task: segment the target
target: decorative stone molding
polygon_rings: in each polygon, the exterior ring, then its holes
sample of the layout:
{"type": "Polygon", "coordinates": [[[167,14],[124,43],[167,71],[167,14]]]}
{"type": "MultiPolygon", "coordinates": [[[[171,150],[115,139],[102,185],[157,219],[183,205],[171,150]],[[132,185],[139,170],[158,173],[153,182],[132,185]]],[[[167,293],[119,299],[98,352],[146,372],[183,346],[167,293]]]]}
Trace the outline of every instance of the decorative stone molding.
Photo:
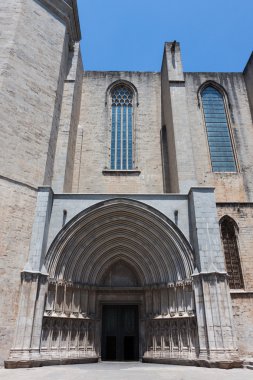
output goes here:
{"type": "Polygon", "coordinates": [[[32,282],[37,282],[39,279],[40,283],[44,284],[46,283],[48,279],[48,275],[44,273],[38,272],[22,271],[21,274],[21,281],[32,282]]]}
{"type": "Polygon", "coordinates": [[[46,8],[56,16],[63,22],[65,23],[70,39],[70,47],[73,47],[74,43],[80,41],[81,37],[81,33],[79,20],[76,0],[37,0],[46,8]]]}
{"type": "Polygon", "coordinates": [[[159,287],[163,284],[177,281],[179,279],[189,279],[193,271],[193,255],[192,248],[179,229],[171,221],[158,211],[140,202],[122,198],[117,198],[101,202],[85,210],[72,219],[56,237],[48,251],[45,264],[50,276],[56,278],[61,276],[66,280],[70,279],[75,283],[94,285],[101,285],[105,271],[109,269],[109,266],[120,260],[133,268],[139,280],[141,286],[151,285],[159,287]],[[92,233],[96,233],[96,244],[90,245],[88,242],[92,233]],[[84,253],[82,247],[87,245],[88,249],[84,253]],[[121,247],[120,253],[115,248],[120,245],[121,247]],[[152,262],[152,272],[149,270],[152,262]],[[61,263],[65,263],[63,270],[61,263]],[[109,238],[113,235],[114,239],[109,238]],[[71,247],[71,251],[67,247],[71,247]]]}
{"type": "Polygon", "coordinates": [[[146,321],[146,331],[147,349],[144,355],[144,359],[147,358],[197,358],[199,349],[198,344],[197,323],[195,318],[187,319],[163,320],[162,319],[158,320],[146,321]]]}

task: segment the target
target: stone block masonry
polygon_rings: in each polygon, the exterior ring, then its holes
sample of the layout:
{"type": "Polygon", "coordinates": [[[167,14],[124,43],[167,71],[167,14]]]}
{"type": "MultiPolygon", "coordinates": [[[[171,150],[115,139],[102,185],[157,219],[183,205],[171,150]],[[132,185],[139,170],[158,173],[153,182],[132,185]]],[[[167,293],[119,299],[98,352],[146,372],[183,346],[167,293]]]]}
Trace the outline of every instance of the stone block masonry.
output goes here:
{"type": "Polygon", "coordinates": [[[8,353],[13,343],[19,301],[20,285],[20,273],[23,268],[28,256],[34,214],[37,192],[29,188],[6,181],[0,179],[0,207],[1,213],[0,236],[0,287],[1,291],[0,302],[0,364],[7,358],[8,353]]]}
{"type": "Polygon", "coordinates": [[[37,195],[37,187],[44,184],[51,184],[62,98],[63,86],[67,71],[68,65],[69,50],[75,41],[80,39],[80,30],[78,30],[78,17],[72,14],[76,12],[75,1],[59,1],[9,0],[1,2],[0,23],[1,46],[0,53],[0,108],[1,112],[0,123],[0,199],[1,205],[0,248],[0,286],[1,290],[0,337],[0,363],[7,358],[13,339],[17,314],[20,284],[20,272],[24,267],[28,254],[37,195]]]}
{"type": "Polygon", "coordinates": [[[94,193],[161,193],[163,189],[162,169],[160,143],[161,117],[160,73],[146,72],[85,72],[83,78],[83,84],[79,126],[76,151],[74,173],[73,192],[94,193]],[[111,120],[111,99],[108,90],[109,86],[121,80],[136,86],[137,91],[134,102],[133,141],[134,168],[140,172],[122,174],[118,173],[103,173],[104,169],[110,169],[111,120]]]}
{"type": "Polygon", "coordinates": [[[234,290],[230,289],[230,294],[232,299],[232,303],[235,326],[238,341],[238,345],[240,353],[245,356],[253,355],[253,273],[253,203],[218,203],[217,208],[218,216],[220,220],[223,216],[228,216],[232,218],[238,227],[237,240],[241,265],[244,284],[244,289],[234,290]]]}

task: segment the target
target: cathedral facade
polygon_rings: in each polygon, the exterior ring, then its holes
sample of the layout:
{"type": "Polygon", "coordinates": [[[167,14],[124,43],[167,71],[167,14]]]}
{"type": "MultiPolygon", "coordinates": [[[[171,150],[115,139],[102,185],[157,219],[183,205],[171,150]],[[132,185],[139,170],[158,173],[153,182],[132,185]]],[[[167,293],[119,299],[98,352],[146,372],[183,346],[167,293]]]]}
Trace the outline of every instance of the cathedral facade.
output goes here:
{"type": "Polygon", "coordinates": [[[1,311],[0,316],[0,358],[7,368],[73,363],[95,362],[99,360],[131,360],[228,368],[241,366],[244,358],[253,355],[253,55],[242,73],[188,73],[183,71],[180,45],[177,41],[165,43],[161,72],[84,71],[79,46],[81,37],[76,0],[9,0],[0,5],[1,50],[0,57],[1,125],[0,129],[1,159],[0,188],[1,195],[0,254],[1,311]]]}

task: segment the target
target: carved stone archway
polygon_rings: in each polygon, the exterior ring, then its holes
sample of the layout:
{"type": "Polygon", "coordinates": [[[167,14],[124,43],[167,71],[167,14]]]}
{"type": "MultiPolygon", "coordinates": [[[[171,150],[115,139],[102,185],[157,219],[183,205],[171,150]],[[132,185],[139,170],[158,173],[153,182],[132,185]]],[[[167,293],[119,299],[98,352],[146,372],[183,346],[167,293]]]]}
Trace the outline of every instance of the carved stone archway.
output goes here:
{"type": "Polygon", "coordinates": [[[191,277],[193,270],[193,255],[190,245],[176,225],[158,211],[142,203],[126,199],[112,199],[98,204],[80,213],[65,226],[54,240],[47,254],[45,264],[49,274],[49,285],[43,321],[43,328],[41,350],[52,355],[99,357],[101,353],[101,327],[103,304],[133,304],[139,306],[140,326],[140,357],[150,358],[169,357],[195,357],[198,349],[197,326],[195,315],[191,277]],[[64,338],[68,330],[68,343],[64,338]]]}
{"type": "MultiPolygon", "coordinates": [[[[15,341],[10,353],[10,359],[4,363],[8,367],[57,363],[70,363],[96,361],[101,357],[101,337],[106,335],[102,325],[104,311],[120,310],[119,315],[123,322],[122,309],[134,314],[138,309],[138,327],[133,331],[138,332],[138,339],[132,337],[125,339],[128,345],[138,341],[139,345],[138,356],[145,361],[220,366],[226,365],[235,366],[242,365],[238,359],[227,280],[219,237],[218,223],[216,224],[213,204],[210,200],[210,190],[193,189],[189,197],[191,228],[191,236],[194,246],[194,256],[190,244],[175,224],[156,209],[140,202],[122,198],[106,200],[82,211],[69,221],[60,231],[44,257],[44,250],[52,199],[50,191],[43,188],[38,197],[38,218],[41,218],[40,204],[48,198],[45,210],[45,228],[41,234],[35,250],[31,249],[28,261],[23,272],[15,341]],[[205,217],[204,221],[199,205],[204,200],[211,206],[204,213],[205,217]]],[[[34,225],[33,242],[37,242],[38,234],[37,224],[34,225]]],[[[123,332],[130,333],[123,325],[123,332]]],[[[119,335],[122,340],[122,332],[119,335]]]]}

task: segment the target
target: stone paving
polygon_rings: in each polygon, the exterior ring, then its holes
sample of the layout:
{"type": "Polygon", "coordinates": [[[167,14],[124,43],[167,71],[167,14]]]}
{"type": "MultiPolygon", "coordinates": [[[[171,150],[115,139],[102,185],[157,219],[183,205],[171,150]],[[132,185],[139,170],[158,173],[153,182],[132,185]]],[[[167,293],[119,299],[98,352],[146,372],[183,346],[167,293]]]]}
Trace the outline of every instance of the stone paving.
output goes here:
{"type": "Polygon", "coordinates": [[[36,368],[26,369],[12,369],[8,370],[3,368],[0,369],[0,380],[18,380],[45,380],[49,379],[58,380],[83,380],[87,379],[92,380],[165,380],[163,379],[173,380],[253,380],[253,371],[248,369],[233,369],[229,370],[191,367],[153,364],[147,364],[138,362],[132,363],[116,363],[104,362],[102,363],[65,366],[56,366],[36,368]]]}

